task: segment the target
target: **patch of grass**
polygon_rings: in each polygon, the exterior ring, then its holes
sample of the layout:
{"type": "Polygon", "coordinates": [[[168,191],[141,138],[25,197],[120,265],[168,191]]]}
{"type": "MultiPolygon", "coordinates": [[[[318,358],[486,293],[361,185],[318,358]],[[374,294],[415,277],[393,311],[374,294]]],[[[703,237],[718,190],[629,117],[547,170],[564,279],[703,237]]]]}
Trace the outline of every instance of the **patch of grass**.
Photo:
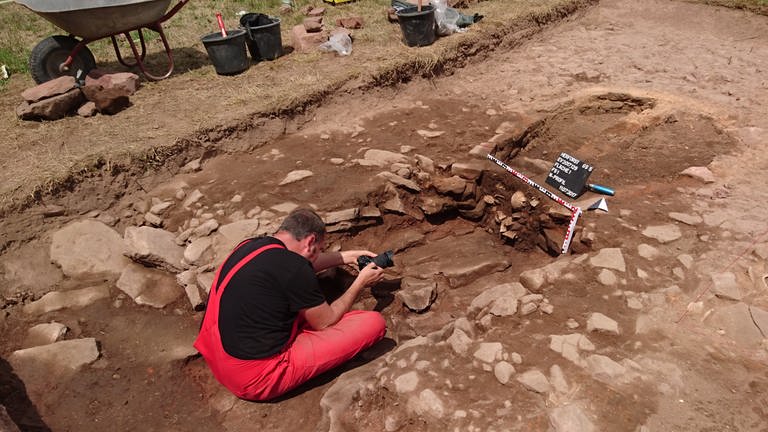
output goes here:
{"type": "Polygon", "coordinates": [[[690,2],[697,2],[717,6],[740,9],[763,15],[768,15],[768,0],[686,0],[690,2]]]}

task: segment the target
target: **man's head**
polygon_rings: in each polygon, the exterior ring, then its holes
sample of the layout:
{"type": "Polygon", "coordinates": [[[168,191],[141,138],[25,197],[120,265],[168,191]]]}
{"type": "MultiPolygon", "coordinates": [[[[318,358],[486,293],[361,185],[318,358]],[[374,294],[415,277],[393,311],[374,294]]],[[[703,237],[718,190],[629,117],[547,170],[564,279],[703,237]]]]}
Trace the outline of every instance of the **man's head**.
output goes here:
{"type": "Polygon", "coordinates": [[[278,230],[277,237],[284,241],[288,249],[303,256],[313,263],[324,247],[325,233],[325,224],[318,214],[312,210],[307,208],[298,208],[291,212],[283,221],[278,230]],[[284,238],[288,234],[293,238],[286,242],[284,238]]]}

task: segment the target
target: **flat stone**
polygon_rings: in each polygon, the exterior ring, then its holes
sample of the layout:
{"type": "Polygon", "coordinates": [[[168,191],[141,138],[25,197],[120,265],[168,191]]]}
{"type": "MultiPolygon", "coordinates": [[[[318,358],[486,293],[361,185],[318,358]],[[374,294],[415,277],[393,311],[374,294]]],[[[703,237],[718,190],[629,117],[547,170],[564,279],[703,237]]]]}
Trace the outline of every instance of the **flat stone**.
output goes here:
{"type": "Polygon", "coordinates": [[[428,157],[423,155],[417,154],[415,156],[417,163],[418,167],[423,171],[429,173],[435,173],[435,165],[432,159],[428,157]]]}
{"type": "Polygon", "coordinates": [[[144,219],[147,224],[154,227],[161,227],[165,224],[164,223],[163,219],[157,215],[153,213],[149,213],[144,214],[144,219]]]}
{"type": "Polygon", "coordinates": [[[532,292],[537,292],[541,290],[545,284],[552,283],[558,279],[564,269],[568,266],[569,262],[567,259],[560,259],[540,268],[525,271],[519,275],[520,283],[527,289],[532,292]]]}
{"type": "Polygon", "coordinates": [[[450,337],[445,341],[450,345],[454,352],[464,357],[467,354],[470,347],[473,342],[471,338],[462,330],[458,328],[454,328],[453,332],[450,337]]]}
{"type": "Polygon", "coordinates": [[[416,192],[420,192],[421,188],[418,184],[411,180],[406,179],[395,174],[390,172],[381,172],[376,176],[381,177],[387,180],[396,186],[400,186],[411,191],[416,192]]]}
{"type": "Polygon", "coordinates": [[[715,328],[724,331],[725,336],[746,347],[757,347],[763,342],[763,335],[753,319],[749,306],[744,303],[737,303],[717,308],[709,317],[706,322],[715,328]]]}
{"type": "Polygon", "coordinates": [[[83,220],[68,225],[53,234],[50,250],[51,260],[61,267],[64,274],[73,278],[103,275],[118,276],[130,262],[124,255],[126,248],[120,236],[115,230],[100,222],[93,220],[83,220]]]}
{"type": "Polygon", "coordinates": [[[520,283],[514,282],[501,284],[485,290],[471,301],[469,309],[471,311],[475,311],[480,310],[493,303],[496,299],[505,298],[509,299],[509,301],[514,300],[514,308],[517,309],[517,299],[527,294],[527,290],[520,283]]]}
{"type": "Polygon", "coordinates": [[[51,97],[69,92],[71,90],[76,88],[76,81],[73,76],[65,75],[48,81],[31,88],[25,90],[20,94],[24,100],[29,103],[33,103],[51,97]]]}
{"type": "Polygon", "coordinates": [[[676,225],[672,224],[665,224],[667,225],[654,226],[650,226],[643,230],[642,234],[647,237],[652,238],[663,244],[671,242],[680,238],[682,235],[680,228],[676,225]]]}
{"type": "Polygon", "coordinates": [[[510,380],[511,376],[515,374],[515,369],[513,365],[505,361],[499,361],[494,367],[494,375],[501,384],[507,384],[510,380]]]}
{"type": "Polygon", "coordinates": [[[590,264],[595,267],[607,268],[622,272],[626,272],[626,266],[621,249],[619,248],[603,248],[594,256],[590,257],[590,264]]]}
{"type": "Polygon", "coordinates": [[[288,173],[285,177],[279,184],[281,186],[297,182],[304,179],[314,175],[313,171],[305,170],[295,170],[288,173]]]}
{"type": "Polygon", "coordinates": [[[34,241],[22,245],[17,249],[5,252],[0,263],[0,274],[5,274],[0,279],[0,296],[11,297],[23,291],[28,291],[38,296],[46,293],[63,279],[62,270],[51,262],[48,248],[40,247],[40,243],[34,241]]]}
{"type": "Polygon", "coordinates": [[[410,310],[417,313],[422,313],[427,311],[437,298],[437,283],[433,280],[423,280],[410,277],[402,278],[400,291],[397,294],[401,299],[404,305],[410,310]]]}
{"type": "Polygon", "coordinates": [[[210,237],[202,237],[195,240],[185,248],[183,257],[185,262],[191,265],[198,265],[205,264],[212,256],[212,254],[205,255],[209,250],[210,252],[214,240],[210,237]]]}
{"type": "Polygon", "coordinates": [[[67,331],[67,327],[63,324],[56,322],[52,322],[48,323],[44,323],[33,326],[27,332],[27,336],[21,348],[29,348],[38,346],[51,344],[58,341],[67,331]]]}
{"type": "Polygon", "coordinates": [[[687,269],[689,269],[693,266],[694,262],[694,258],[691,255],[687,254],[681,254],[677,256],[677,260],[687,269]]]}
{"type": "Polygon", "coordinates": [[[174,201],[164,201],[159,203],[152,206],[149,211],[154,214],[159,215],[165,213],[168,209],[174,205],[174,201]]]}
{"type": "Polygon", "coordinates": [[[215,278],[215,272],[204,272],[198,274],[196,280],[199,288],[208,294],[215,278]]]}
{"type": "Polygon", "coordinates": [[[219,228],[219,222],[215,219],[209,219],[204,222],[198,226],[193,229],[192,234],[193,237],[204,237],[209,235],[215,231],[219,228]]]}
{"type": "Polygon", "coordinates": [[[51,344],[19,350],[10,354],[8,361],[13,367],[14,371],[23,381],[27,391],[33,400],[61,384],[74,375],[76,371],[82,367],[95,361],[100,354],[95,338],[85,338],[83,339],[66,340],[51,344]]]}
{"type": "Polygon", "coordinates": [[[448,178],[440,177],[433,179],[432,184],[435,189],[438,193],[445,194],[451,194],[458,195],[463,193],[467,185],[467,181],[458,176],[453,176],[448,178]]]}
{"type": "Polygon", "coordinates": [[[75,112],[82,103],[84,99],[82,92],[78,89],[73,89],[66,93],[51,97],[31,104],[25,101],[20,104],[16,109],[16,113],[19,118],[23,120],[57,120],[75,112]]]}
{"type": "Polygon", "coordinates": [[[143,226],[144,227],[128,227],[125,231],[125,238],[126,254],[135,261],[162,268],[175,273],[182,270],[182,261],[184,254],[184,249],[176,244],[174,234],[165,230],[143,226]]]}
{"type": "Polygon", "coordinates": [[[537,369],[531,369],[517,376],[516,380],[522,384],[527,389],[539,393],[547,393],[551,391],[551,386],[548,379],[542,372],[537,369]]]}
{"type": "Polygon", "coordinates": [[[371,149],[364,152],[364,159],[369,161],[376,162],[380,166],[385,166],[390,165],[396,163],[408,163],[408,159],[404,154],[383,150],[371,149]]]}
{"type": "Polygon", "coordinates": [[[417,388],[419,381],[418,373],[415,371],[411,371],[399,376],[394,379],[395,388],[396,392],[401,394],[411,392],[417,388]]]}
{"type": "Polygon", "coordinates": [[[604,268],[599,272],[597,279],[602,285],[609,286],[614,286],[618,283],[618,279],[614,272],[604,268]]]}
{"type": "Polygon", "coordinates": [[[650,245],[646,244],[639,244],[637,248],[638,250],[638,254],[642,257],[648,260],[652,260],[660,256],[660,253],[658,249],[650,245]]]}
{"type": "Polygon", "coordinates": [[[326,225],[336,224],[337,223],[347,221],[352,221],[358,218],[360,212],[356,206],[352,208],[346,209],[326,213],[321,216],[326,225]]]}
{"type": "Polygon", "coordinates": [[[479,348],[473,353],[473,357],[485,363],[492,363],[502,358],[503,348],[502,344],[498,342],[483,342],[485,343],[480,343],[479,348]]]}
{"type": "Polygon", "coordinates": [[[178,285],[174,277],[165,272],[149,268],[137,264],[133,264],[127,267],[116,284],[118,288],[130,296],[138,305],[146,305],[157,308],[162,308],[179,298],[182,294],[182,290],[178,285]]]}
{"type": "Polygon", "coordinates": [[[446,131],[425,130],[421,129],[416,131],[418,135],[419,135],[425,138],[436,138],[444,134],[445,132],[446,131]]]}
{"type": "Polygon", "coordinates": [[[753,321],[758,328],[762,334],[764,338],[768,339],[768,311],[759,308],[754,306],[750,306],[749,309],[753,321]]]}
{"type": "Polygon", "coordinates": [[[684,213],[671,212],[668,214],[671,219],[684,223],[688,225],[695,226],[700,224],[703,222],[703,218],[697,215],[692,215],[684,213]]]}
{"type": "MultiPolygon", "coordinates": [[[[502,296],[493,300],[489,313],[495,316],[503,317],[504,316],[511,316],[516,314],[518,309],[518,300],[517,296],[502,296]]],[[[534,311],[536,308],[534,304],[534,311]]]]}
{"type": "Polygon", "coordinates": [[[233,245],[249,238],[264,234],[264,233],[261,229],[262,225],[259,219],[243,219],[245,220],[236,221],[228,224],[222,225],[218,228],[218,233],[229,240],[230,244],[234,243],[233,245]]]}
{"type": "Polygon", "coordinates": [[[429,416],[440,420],[445,415],[445,409],[443,403],[437,395],[430,389],[424,389],[419,393],[418,397],[413,397],[409,398],[408,403],[409,409],[421,416],[429,416]]]}
{"type": "Polygon", "coordinates": [[[292,26],[291,35],[292,46],[297,53],[306,53],[314,51],[323,43],[328,40],[328,32],[326,31],[315,32],[311,33],[307,32],[303,24],[292,26]]]}
{"type": "Polygon", "coordinates": [[[627,371],[625,367],[606,356],[594,354],[587,357],[586,360],[587,369],[594,378],[607,383],[611,383],[622,377],[627,371]]]}
{"type": "Polygon", "coordinates": [[[613,334],[618,335],[619,333],[618,323],[614,320],[600,313],[591,313],[587,321],[587,331],[592,332],[594,331],[613,334]]]}
{"type": "Polygon", "coordinates": [[[712,183],[716,181],[714,176],[712,172],[706,167],[698,167],[692,166],[682,171],[681,174],[701,181],[704,183],[712,183]]]}
{"type": "Polygon", "coordinates": [[[190,209],[190,207],[199,201],[204,196],[200,190],[196,189],[187,195],[182,204],[182,207],[186,209],[190,209]]]}
{"type": "Polygon", "coordinates": [[[731,300],[740,301],[742,297],[740,286],[737,282],[735,274],[728,272],[716,273],[711,275],[711,279],[713,283],[712,290],[716,296],[724,299],[731,300]]]}
{"type": "Polygon", "coordinates": [[[552,386],[557,393],[562,394],[567,394],[569,391],[569,387],[566,380],[564,373],[560,367],[560,366],[555,364],[550,367],[550,374],[549,381],[552,386]]]}
{"type": "Polygon", "coordinates": [[[109,290],[107,286],[96,286],[92,287],[67,291],[55,291],[47,293],[41,298],[23,307],[24,312],[31,315],[38,315],[66,308],[81,308],[90,305],[99,300],[109,298],[109,290]]]}
{"type": "Polygon", "coordinates": [[[589,417],[582,408],[575,404],[571,403],[566,405],[559,406],[554,408],[550,411],[549,418],[554,432],[597,432],[597,429],[591,421],[589,417]]]}
{"type": "Polygon", "coordinates": [[[538,307],[536,303],[525,303],[527,304],[523,304],[520,308],[520,314],[521,316],[525,316],[530,314],[534,312],[538,309],[538,307]]]}
{"type": "Polygon", "coordinates": [[[468,180],[476,180],[482,173],[484,169],[488,166],[486,162],[476,161],[470,161],[472,162],[459,163],[455,163],[451,165],[451,174],[456,175],[468,180]]]}

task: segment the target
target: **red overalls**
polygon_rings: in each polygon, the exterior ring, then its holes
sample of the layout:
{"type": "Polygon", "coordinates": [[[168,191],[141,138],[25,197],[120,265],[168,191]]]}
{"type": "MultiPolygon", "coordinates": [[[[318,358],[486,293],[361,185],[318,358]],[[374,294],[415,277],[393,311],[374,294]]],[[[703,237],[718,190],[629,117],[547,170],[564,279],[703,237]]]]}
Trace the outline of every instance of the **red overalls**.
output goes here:
{"type": "Polygon", "coordinates": [[[193,345],[202,354],[217,380],[239,398],[262,401],[279,396],[321,373],[340,365],[383,338],[385,331],[385,321],[378,312],[362,311],[352,311],[345,314],[335,325],[319,331],[309,329],[299,316],[294,323],[290,339],[282,351],[268,358],[252,360],[243,360],[230,356],[224,351],[221,341],[218,324],[220,298],[233,275],[248,262],[266,250],[284,247],[275,243],[257,249],[238,262],[222,281],[221,285],[217,286],[223,264],[219,268],[210,291],[207,309],[199,335],[193,345]]]}

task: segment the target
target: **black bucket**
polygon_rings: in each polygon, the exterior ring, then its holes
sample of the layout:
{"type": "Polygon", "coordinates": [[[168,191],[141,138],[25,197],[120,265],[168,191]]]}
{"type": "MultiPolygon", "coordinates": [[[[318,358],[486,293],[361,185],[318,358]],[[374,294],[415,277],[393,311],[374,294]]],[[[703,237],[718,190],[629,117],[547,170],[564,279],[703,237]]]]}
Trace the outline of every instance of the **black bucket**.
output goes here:
{"type": "Polygon", "coordinates": [[[224,75],[231,75],[239,73],[247,69],[249,65],[246,49],[246,31],[241,29],[233,29],[228,32],[227,37],[223,37],[220,32],[211,33],[201,38],[209,57],[215,68],[217,74],[224,75]]]}
{"type": "Polygon", "coordinates": [[[264,14],[256,13],[249,13],[244,15],[240,19],[240,24],[247,32],[248,36],[246,40],[249,52],[254,61],[269,60],[273,60],[283,55],[280,23],[280,19],[276,17],[270,17],[264,14]]]}
{"type": "Polygon", "coordinates": [[[434,9],[431,5],[424,5],[419,12],[416,6],[402,9],[397,12],[398,19],[406,45],[411,47],[416,46],[425,46],[430,45],[436,40],[436,23],[434,9]]]}

